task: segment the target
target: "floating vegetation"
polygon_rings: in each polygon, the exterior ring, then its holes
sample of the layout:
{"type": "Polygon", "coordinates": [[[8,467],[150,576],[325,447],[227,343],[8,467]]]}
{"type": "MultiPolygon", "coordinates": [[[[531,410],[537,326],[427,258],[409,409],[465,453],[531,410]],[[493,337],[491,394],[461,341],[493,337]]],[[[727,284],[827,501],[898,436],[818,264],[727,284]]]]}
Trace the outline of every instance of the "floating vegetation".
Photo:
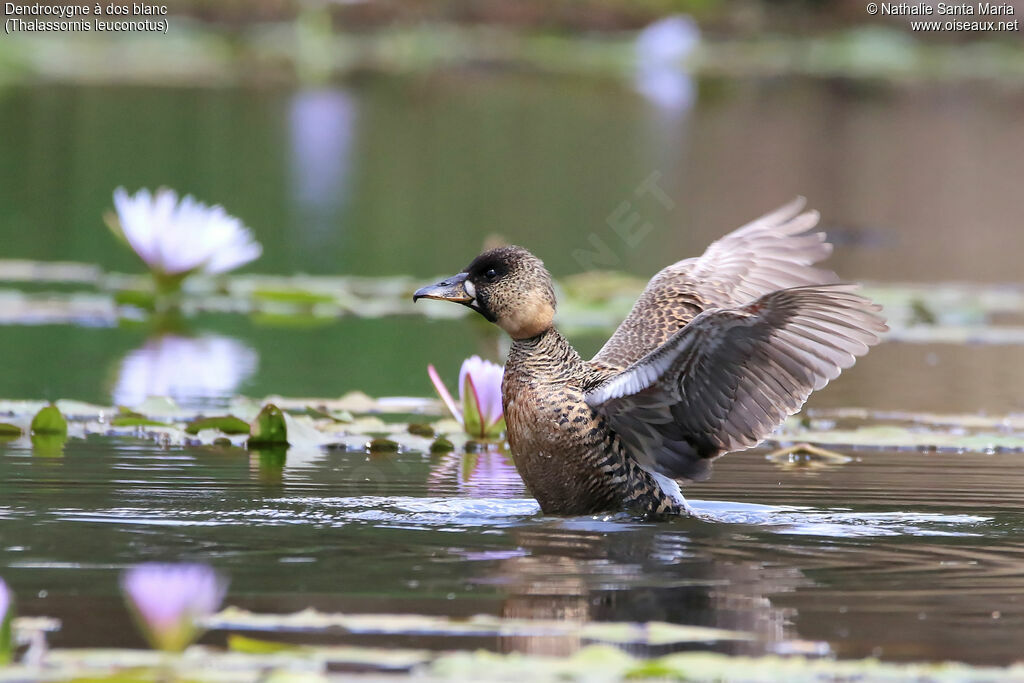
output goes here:
{"type": "Polygon", "coordinates": [[[985,452],[1004,451],[1024,451],[1024,434],[971,433],[960,429],[945,431],[888,424],[869,425],[846,429],[817,429],[801,427],[791,419],[770,440],[783,443],[793,441],[853,448],[894,449],[911,448],[929,450],[939,450],[985,452]]]}
{"type": "Polygon", "coordinates": [[[785,469],[818,469],[846,464],[852,461],[851,457],[806,443],[800,443],[774,451],[764,457],[785,469]]]}
{"type": "Polygon", "coordinates": [[[455,447],[453,443],[444,437],[440,437],[430,444],[430,451],[433,453],[443,453],[455,450],[455,447]]]}
{"type": "Polygon", "coordinates": [[[262,408],[253,425],[248,443],[249,447],[278,446],[289,446],[287,424],[282,410],[272,403],[269,403],[262,408]]]}
{"type": "MultiPolygon", "coordinates": [[[[28,433],[35,432],[33,444],[58,452],[66,437],[79,438],[94,434],[117,437],[150,439],[165,445],[230,445],[254,448],[280,447],[304,450],[326,448],[381,453],[408,451],[444,453],[451,451],[479,453],[504,448],[502,440],[475,440],[468,437],[460,423],[442,416],[443,404],[435,399],[412,397],[371,397],[359,391],[337,398],[292,398],[273,396],[259,400],[242,397],[232,399],[227,415],[207,416],[192,410],[183,410],[167,398],[152,398],[130,409],[101,406],[69,400],[55,402],[0,400],[0,440],[10,442],[26,441],[28,433]],[[33,424],[57,431],[38,433],[33,424]],[[417,415],[413,421],[380,416],[404,417],[417,415]]],[[[984,453],[1000,451],[1024,451],[1024,415],[996,416],[875,411],[853,408],[810,411],[790,418],[764,443],[780,445],[768,458],[785,467],[834,467],[850,460],[832,449],[899,449],[972,451],[984,453]]]]}
{"type": "MultiPolygon", "coordinates": [[[[469,438],[458,421],[441,417],[442,403],[436,399],[407,396],[372,397],[359,391],[336,398],[290,398],[276,395],[257,400],[240,396],[231,400],[227,415],[211,416],[181,409],[170,398],[150,398],[129,410],[71,400],[45,401],[0,399],[0,440],[18,442],[34,432],[36,438],[54,437],[50,450],[68,437],[81,438],[90,434],[151,439],[166,445],[210,445],[216,442],[253,447],[292,446],[301,449],[337,449],[381,453],[400,451],[480,453],[504,447],[502,440],[476,440],[469,438]],[[419,415],[413,422],[378,416],[402,416],[419,415]]],[[[994,416],[868,411],[861,409],[814,410],[788,419],[765,443],[776,443],[782,448],[768,458],[787,467],[826,467],[847,463],[849,458],[834,449],[903,449],[989,453],[997,451],[1024,452],[1024,415],[994,416]]]]}
{"type": "MultiPolygon", "coordinates": [[[[226,650],[194,645],[181,653],[119,649],[52,649],[41,654],[47,680],[165,681],[170,680],[213,681],[300,680],[310,682],[337,680],[337,671],[357,669],[367,672],[419,674],[429,680],[480,680],[484,670],[488,681],[732,680],[785,681],[792,683],[844,680],[900,681],[993,681],[1016,680],[1024,675],[1024,666],[984,667],[953,663],[883,663],[874,659],[844,660],[796,655],[750,657],[688,651],[651,658],[637,657],[615,645],[646,644],[705,643],[747,637],[741,633],[660,623],[584,622],[513,619],[483,616],[461,620],[415,615],[326,615],[310,611],[289,615],[255,615],[230,608],[204,622],[208,627],[281,633],[330,629],[362,633],[453,635],[525,635],[548,633],[599,643],[585,645],[567,657],[517,653],[503,654],[484,651],[437,652],[423,649],[298,644],[229,633],[226,650]]],[[[32,664],[19,663],[0,670],[0,681],[37,680],[40,670],[32,664]]],[[[31,624],[21,618],[14,623],[20,639],[28,635],[31,624]]]]}
{"type": "Polygon", "coordinates": [[[246,422],[231,415],[223,416],[200,418],[189,422],[185,429],[186,434],[196,435],[203,430],[215,430],[230,435],[251,434],[251,426],[246,422]]]}
{"type": "Polygon", "coordinates": [[[390,439],[378,437],[369,441],[366,447],[372,453],[392,453],[400,451],[400,446],[397,442],[390,439]]]}
{"type": "Polygon", "coordinates": [[[112,418],[110,422],[112,426],[119,427],[148,426],[166,427],[170,426],[169,424],[148,418],[140,413],[128,409],[123,407],[119,407],[119,414],[112,418]]]}
{"type": "MultiPolygon", "coordinates": [[[[389,277],[225,275],[213,276],[197,273],[184,282],[178,301],[183,317],[206,313],[247,315],[266,324],[287,326],[327,321],[347,316],[370,318],[393,315],[417,315],[435,318],[452,318],[470,314],[464,307],[413,306],[411,296],[419,281],[406,276],[389,277]]],[[[147,276],[106,273],[92,264],[0,260],[0,282],[33,287],[32,293],[15,289],[0,289],[0,324],[25,325],[50,324],[109,325],[145,319],[156,300],[154,285],[147,276]],[[52,291],[36,291],[46,286],[60,287],[52,291]]],[[[1012,321],[1024,319],[1024,285],[914,284],[873,284],[863,292],[883,305],[890,329],[886,340],[913,343],[1024,344],[1024,325],[1012,321]]],[[[645,284],[641,280],[621,273],[596,271],[567,277],[558,284],[562,294],[557,323],[569,334],[613,330],[627,314],[645,284]]]]}
{"type": "Polygon", "coordinates": [[[355,634],[369,634],[473,636],[533,636],[564,637],[623,644],[665,645],[677,643],[752,640],[756,637],[750,633],[706,627],[654,622],[643,623],[583,622],[569,620],[504,618],[490,615],[481,615],[465,618],[426,615],[325,613],[312,609],[289,614],[259,614],[235,608],[228,608],[202,621],[210,629],[285,632],[312,632],[336,629],[355,634]]]}
{"type": "Polygon", "coordinates": [[[565,658],[519,654],[501,655],[485,652],[459,653],[443,656],[432,663],[430,673],[451,680],[475,680],[480,671],[487,671],[488,680],[507,681],[624,680],[643,679],[670,680],[699,680],[786,681],[790,683],[845,680],[895,681],[1002,681],[1024,676],[1024,666],[1017,665],[1006,668],[980,667],[958,664],[887,664],[873,659],[853,660],[838,660],[797,656],[733,657],[713,653],[687,652],[651,659],[633,657],[619,648],[592,644],[565,658]]]}
{"type": "Polygon", "coordinates": [[[62,436],[67,434],[68,430],[68,426],[67,421],[55,405],[51,404],[40,409],[33,418],[30,425],[30,429],[33,435],[53,435],[62,436]]]}

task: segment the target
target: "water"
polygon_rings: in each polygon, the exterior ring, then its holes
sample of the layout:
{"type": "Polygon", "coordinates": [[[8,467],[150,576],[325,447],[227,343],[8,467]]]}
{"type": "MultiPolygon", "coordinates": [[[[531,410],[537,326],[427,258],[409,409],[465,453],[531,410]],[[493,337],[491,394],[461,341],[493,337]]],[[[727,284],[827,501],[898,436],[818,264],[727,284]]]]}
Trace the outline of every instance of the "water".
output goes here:
{"type": "MultiPolygon", "coordinates": [[[[250,225],[267,249],[254,272],[437,276],[461,269],[492,233],[533,248],[559,277],[581,271],[598,242],[609,248],[602,265],[645,277],[674,259],[696,254],[721,233],[800,193],[821,210],[838,251],[830,264],[846,278],[882,281],[1011,281],[1019,277],[1018,184],[1024,160],[1007,140],[1024,138],[1020,93],[960,85],[893,88],[807,81],[701,82],[694,108],[662,108],[615,84],[465,73],[410,80],[369,80],[327,92],[41,87],[0,92],[0,129],[19,132],[0,141],[0,258],[91,261],[118,272],[140,268],[106,233],[100,220],[115,186],[170,186],[223,204],[250,225]],[[652,228],[631,247],[609,225],[624,205],[652,228]],[[652,177],[666,192],[672,207],[636,189],[652,177]]],[[[851,462],[824,469],[784,468],[756,452],[729,456],[718,463],[713,481],[687,490],[701,517],[651,525],[620,517],[559,519],[541,516],[504,456],[292,452],[283,468],[271,457],[208,449],[162,450],[147,443],[92,438],[68,443],[61,458],[0,445],[0,573],[16,589],[22,613],[62,617],[58,646],[141,645],[116,594],[119,570],[144,559],[209,561],[232,576],[230,603],[265,611],[320,610],[667,621],[749,630],[757,639],[713,646],[731,653],[806,652],[905,660],[950,659],[998,665],[1020,654],[1024,488],[1017,455],[850,452],[851,462]]],[[[234,315],[206,315],[171,340],[156,340],[146,322],[104,326],[7,325],[0,330],[0,396],[128,403],[169,374],[184,405],[223,405],[231,395],[337,396],[355,389],[375,395],[428,395],[427,362],[454,378],[460,359],[474,353],[500,358],[500,338],[477,321],[349,317],[309,327],[234,315]],[[205,371],[174,374],[185,362],[205,371]]],[[[878,348],[811,401],[810,406],[1003,414],[1023,410],[1024,347],[889,343],[878,348]]],[[[582,643],[553,637],[330,636],[333,641],[565,654],[582,643]]],[[[573,338],[585,355],[599,348],[609,330],[573,338]]]]}
{"type": "MultiPolygon", "coordinates": [[[[1013,456],[870,453],[841,466],[819,470],[783,469],[755,451],[721,459],[713,482],[688,489],[700,518],[651,525],[620,516],[560,519],[541,515],[502,453],[373,456],[325,451],[313,460],[282,469],[241,451],[161,450],[95,438],[69,443],[63,458],[51,459],[9,447],[0,448],[4,576],[17,591],[22,612],[61,617],[66,627],[53,640],[63,646],[139,644],[115,592],[118,571],[139,560],[197,559],[213,563],[232,576],[230,603],[262,611],[285,612],[312,606],[329,611],[641,621],[654,620],[737,629],[757,634],[756,640],[714,646],[735,653],[806,651],[906,660],[954,658],[971,662],[1006,663],[1018,657],[1024,583],[1018,570],[1024,551],[1022,478],[1013,456]]],[[[568,654],[582,643],[554,637],[405,638],[331,635],[329,641],[439,648],[466,647],[568,654]]],[[[219,643],[224,635],[216,631],[206,639],[219,643]]]]}

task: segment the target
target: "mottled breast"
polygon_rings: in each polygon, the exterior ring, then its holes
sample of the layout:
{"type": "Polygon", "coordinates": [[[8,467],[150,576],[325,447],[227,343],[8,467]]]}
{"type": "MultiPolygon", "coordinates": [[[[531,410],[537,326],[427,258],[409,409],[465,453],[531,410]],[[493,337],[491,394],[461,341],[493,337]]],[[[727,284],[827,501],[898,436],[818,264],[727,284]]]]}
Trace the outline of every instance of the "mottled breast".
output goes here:
{"type": "Polygon", "coordinates": [[[583,514],[617,507],[615,488],[609,485],[608,476],[601,466],[605,457],[606,427],[584,400],[582,389],[574,382],[547,383],[533,379],[528,380],[506,372],[503,391],[508,440],[515,464],[527,487],[547,514],[583,514]]]}

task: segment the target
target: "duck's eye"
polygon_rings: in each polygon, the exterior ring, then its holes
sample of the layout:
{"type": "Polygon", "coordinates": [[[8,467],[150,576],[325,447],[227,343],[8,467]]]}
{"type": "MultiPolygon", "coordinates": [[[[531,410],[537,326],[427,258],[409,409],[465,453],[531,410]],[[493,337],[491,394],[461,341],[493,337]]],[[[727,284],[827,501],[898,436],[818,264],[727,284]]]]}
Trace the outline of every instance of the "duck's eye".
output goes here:
{"type": "Polygon", "coordinates": [[[484,276],[487,280],[492,282],[497,279],[498,275],[496,269],[490,268],[485,272],[484,276]]]}

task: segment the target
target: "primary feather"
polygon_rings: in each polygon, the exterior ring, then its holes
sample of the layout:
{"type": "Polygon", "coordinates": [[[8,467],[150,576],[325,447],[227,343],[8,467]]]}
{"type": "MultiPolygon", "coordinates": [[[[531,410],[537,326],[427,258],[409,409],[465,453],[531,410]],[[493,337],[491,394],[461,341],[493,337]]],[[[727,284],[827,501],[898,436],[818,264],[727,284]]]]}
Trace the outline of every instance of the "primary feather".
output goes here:
{"type": "Polygon", "coordinates": [[[787,416],[798,411],[812,391],[822,388],[875,344],[886,327],[877,313],[880,307],[853,292],[854,285],[821,285],[791,288],[771,292],[742,307],[706,310],[676,332],[665,344],[585,394],[586,402],[605,416],[644,469],[674,478],[700,479],[707,475],[709,460],[726,452],[752,447],[769,435],[787,416]]]}

